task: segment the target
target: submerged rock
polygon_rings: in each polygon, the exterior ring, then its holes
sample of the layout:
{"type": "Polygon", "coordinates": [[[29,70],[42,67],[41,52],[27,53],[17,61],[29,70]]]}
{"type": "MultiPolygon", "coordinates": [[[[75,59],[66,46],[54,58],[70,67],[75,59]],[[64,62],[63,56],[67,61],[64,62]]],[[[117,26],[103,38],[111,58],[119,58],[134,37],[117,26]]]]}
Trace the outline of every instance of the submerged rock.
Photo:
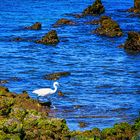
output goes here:
{"type": "Polygon", "coordinates": [[[45,77],[44,78],[48,80],[57,80],[61,77],[68,76],[70,75],[70,72],[58,72],[54,73],[45,75],[45,77]]]}
{"type": "Polygon", "coordinates": [[[105,11],[105,9],[101,1],[102,0],[96,0],[93,4],[84,10],[82,14],[85,16],[88,15],[100,15],[104,13],[105,11]]]}
{"type": "Polygon", "coordinates": [[[85,122],[79,122],[79,127],[83,128],[87,127],[87,123],[85,122]]]}
{"type": "Polygon", "coordinates": [[[64,96],[63,92],[62,91],[58,91],[58,95],[60,96],[64,96]]]}
{"type": "Polygon", "coordinates": [[[91,20],[93,21],[85,22],[87,24],[97,25],[100,24],[100,20],[91,20]]]}
{"type": "Polygon", "coordinates": [[[14,41],[17,42],[24,41],[24,39],[20,37],[15,37],[17,38],[14,38],[10,41],[14,41]]]}
{"type": "MultiPolygon", "coordinates": [[[[115,21],[110,18],[111,17],[106,16],[102,16],[99,21],[100,25],[101,26],[96,29],[94,30],[96,31],[92,32],[100,35],[104,35],[109,37],[113,37],[118,36],[119,37],[123,35],[122,30],[120,28],[119,24],[115,21]]],[[[96,22],[97,24],[97,21],[96,22]]]]}
{"type": "Polygon", "coordinates": [[[36,41],[36,43],[40,43],[46,45],[51,45],[52,44],[53,45],[58,43],[59,41],[57,34],[58,33],[54,30],[51,30],[51,31],[46,34],[46,35],[42,37],[42,39],[36,41]]]}
{"type": "Polygon", "coordinates": [[[134,52],[134,53],[136,52],[140,52],[140,33],[136,32],[128,32],[128,37],[125,43],[122,45],[120,46],[123,48],[127,51],[130,52],[134,52]]]}
{"type": "Polygon", "coordinates": [[[8,80],[0,80],[0,84],[5,84],[9,82],[8,80]]]}
{"type": "Polygon", "coordinates": [[[25,28],[25,29],[34,30],[41,30],[42,25],[41,24],[40,22],[38,22],[34,23],[32,26],[26,27],[25,28]]]}
{"type": "Polygon", "coordinates": [[[140,0],[134,0],[134,7],[131,8],[127,11],[136,13],[140,14],[140,0]]]}
{"type": "Polygon", "coordinates": [[[64,25],[75,25],[75,21],[74,23],[73,21],[68,19],[62,18],[63,19],[59,19],[53,26],[54,27],[58,27],[64,25]]]}

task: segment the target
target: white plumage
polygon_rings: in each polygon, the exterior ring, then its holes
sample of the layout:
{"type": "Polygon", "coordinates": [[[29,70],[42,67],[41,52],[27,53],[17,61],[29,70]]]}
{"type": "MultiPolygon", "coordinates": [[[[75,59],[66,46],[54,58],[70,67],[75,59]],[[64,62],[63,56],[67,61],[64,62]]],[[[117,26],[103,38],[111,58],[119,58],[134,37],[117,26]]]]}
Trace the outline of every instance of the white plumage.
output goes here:
{"type": "Polygon", "coordinates": [[[43,88],[35,90],[32,92],[38,95],[38,97],[43,96],[41,97],[46,97],[50,95],[55,93],[56,92],[59,85],[59,83],[58,82],[54,82],[53,85],[54,89],[48,88],[43,88]]]}

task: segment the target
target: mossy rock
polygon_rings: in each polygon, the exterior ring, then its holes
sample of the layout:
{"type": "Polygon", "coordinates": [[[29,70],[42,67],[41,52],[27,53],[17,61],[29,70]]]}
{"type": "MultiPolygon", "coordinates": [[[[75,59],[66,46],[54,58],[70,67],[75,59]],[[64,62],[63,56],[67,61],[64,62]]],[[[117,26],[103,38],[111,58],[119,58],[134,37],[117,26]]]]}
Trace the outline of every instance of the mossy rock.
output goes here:
{"type": "Polygon", "coordinates": [[[123,35],[122,30],[121,31],[120,27],[117,22],[111,19],[110,17],[106,16],[102,16],[99,21],[100,25],[98,28],[93,31],[93,33],[101,35],[104,35],[110,37],[119,37],[123,35]]]}
{"type": "Polygon", "coordinates": [[[3,131],[6,133],[22,133],[23,131],[23,125],[20,121],[15,118],[10,118],[12,119],[6,119],[8,120],[4,122],[3,127],[3,131]]]}
{"type": "Polygon", "coordinates": [[[9,117],[18,119],[18,120],[22,121],[25,117],[27,113],[28,113],[26,109],[22,108],[13,107],[11,110],[10,115],[9,113],[9,117]]]}
{"type": "Polygon", "coordinates": [[[36,43],[40,43],[46,45],[54,45],[58,43],[59,41],[59,37],[58,39],[57,32],[55,30],[51,30],[51,31],[46,34],[46,35],[42,37],[42,39],[36,41],[36,43]]]}
{"type": "Polygon", "coordinates": [[[140,0],[134,0],[134,7],[133,7],[129,9],[128,8],[128,12],[133,12],[137,14],[140,14],[140,0]]]}
{"type": "Polygon", "coordinates": [[[28,27],[25,27],[25,29],[34,30],[41,30],[42,26],[43,25],[39,22],[37,22],[32,25],[28,27]]]}
{"type": "Polygon", "coordinates": [[[139,53],[140,51],[140,33],[136,32],[135,32],[131,31],[133,32],[128,32],[128,37],[124,44],[122,46],[127,52],[132,53],[139,53]]]}
{"type": "Polygon", "coordinates": [[[133,138],[134,132],[132,129],[131,125],[128,125],[130,124],[123,122],[125,123],[115,124],[113,128],[107,128],[102,130],[102,137],[103,139],[112,140],[112,139],[115,140],[131,140],[132,136],[133,138]]]}
{"type": "Polygon", "coordinates": [[[64,18],[60,19],[52,26],[55,27],[59,27],[65,25],[76,25],[74,24],[76,23],[71,20],[64,18]]]}
{"type": "Polygon", "coordinates": [[[18,133],[14,134],[10,134],[4,133],[4,132],[0,130],[0,140],[21,140],[21,135],[18,133]]]}
{"type": "Polygon", "coordinates": [[[15,101],[14,98],[8,97],[10,98],[8,98],[4,96],[3,98],[3,95],[0,99],[0,115],[8,115],[9,114],[11,110],[11,106],[13,105],[15,101]]]}
{"type": "Polygon", "coordinates": [[[7,96],[5,95],[9,92],[8,88],[0,86],[0,96],[7,96]]]}
{"type": "Polygon", "coordinates": [[[96,0],[93,4],[84,10],[82,14],[85,16],[88,15],[100,15],[104,13],[105,11],[105,9],[101,1],[102,0],[96,0]]]}
{"type": "MultiPolygon", "coordinates": [[[[139,139],[140,123],[140,118],[136,120],[134,124],[132,125],[127,124],[129,123],[124,123],[116,124],[111,128],[107,128],[101,131],[97,128],[95,128],[91,130],[87,130],[82,132],[80,131],[75,131],[71,132],[68,127],[65,120],[56,118],[51,118],[46,115],[48,115],[42,107],[38,102],[32,99],[27,96],[28,94],[24,92],[24,93],[20,95],[15,95],[14,97],[8,96],[13,93],[11,93],[6,89],[6,94],[10,94],[7,96],[4,95],[0,96],[0,104],[1,110],[3,110],[7,113],[1,114],[0,115],[0,140],[16,140],[21,139],[28,140],[39,140],[37,139],[44,140],[137,140],[139,139]],[[8,111],[3,109],[9,109],[8,111]]],[[[5,92],[5,88],[1,88],[5,92]]]]}
{"type": "Polygon", "coordinates": [[[32,110],[30,110],[23,120],[23,128],[26,130],[30,130],[32,128],[37,127],[38,123],[38,120],[42,117],[40,113],[36,111],[32,110]]]}
{"type": "Polygon", "coordinates": [[[62,77],[65,77],[70,75],[70,72],[55,72],[57,73],[53,73],[45,75],[44,78],[48,80],[57,80],[62,77]]]}
{"type": "Polygon", "coordinates": [[[137,120],[136,118],[134,125],[133,124],[133,129],[137,131],[140,130],[140,118],[138,118],[137,120]]]}

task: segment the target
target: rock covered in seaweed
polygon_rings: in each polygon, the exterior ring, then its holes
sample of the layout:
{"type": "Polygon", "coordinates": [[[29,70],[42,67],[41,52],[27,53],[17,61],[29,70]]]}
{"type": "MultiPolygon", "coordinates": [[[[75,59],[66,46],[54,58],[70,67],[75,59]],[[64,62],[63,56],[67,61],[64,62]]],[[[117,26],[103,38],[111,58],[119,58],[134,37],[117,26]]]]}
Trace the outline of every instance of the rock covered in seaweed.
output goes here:
{"type": "Polygon", "coordinates": [[[136,32],[128,32],[128,37],[125,43],[122,45],[120,46],[123,48],[127,51],[130,52],[140,52],[140,33],[136,32]]]}
{"type": "Polygon", "coordinates": [[[8,89],[4,87],[0,87],[0,136],[0,140],[4,140],[8,139],[12,140],[24,140],[22,139],[33,140],[37,139],[44,140],[59,139],[63,139],[67,133],[68,134],[69,134],[69,130],[64,119],[52,118],[48,117],[48,114],[49,110],[48,110],[42,106],[35,100],[31,99],[28,95],[28,93],[16,94],[11,93],[8,89]]]}
{"type": "Polygon", "coordinates": [[[134,0],[134,7],[133,7],[128,10],[129,12],[140,13],[140,0],[134,0]]]}
{"type": "Polygon", "coordinates": [[[0,113],[0,140],[54,140],[87,140],[93,139],[98,140],[137,140],[138,137],[139,139],[140,125],[140,118],[136,120],[134,124],[130,125],[126,123],[115,124],[112,128],[108,128],[101,130],[97,128],[93,128],[92,130],[87,130],[82,132],[78,131],[69,131],[69,130],[64,119],[52,118],[48,117],[48,115],[46,111],[38,102],[34,100],[29,97],[27,92],[18,95],[11,92],[6,88],[4,87],[0,87],[0,111],[3,110],[3,113],[0,113]]]}
{"type": "Polygon", "coordinates": [[[58,43],[59,41],[59,37],[58,39],[57,32],[54,30],[52,30],[49,32],[39,40],[36,41],[36,43],[40,43],[46,45],[54,45],[58,43]]]}
{"type": "Polygon", "coordinates": [[[31,26],[25,27],[25,29],[34,30],[41,30],[41,28],[42,26],[40,22],[37,22],[35,23],[31,26]]]}
{"type": "Polygon", "coordinates": [[[54,27],[58,27],[64,25],[75,25],[75,21],[74,23],[73,21],[68,19],[62,18],[63,19],[59,19],[53,26],[54,27]]]}
{"type": "Polygon", "coordinates": [[[104,13],[105,11],[105,9],[101,1],[102,0],[96,0],[93,4],[85,9],[82,14],[85,16],[88,15],[100,15],[104,13]]]}
{"type": "MultiPolygon", "coordinates": [[[[110,18],[111,17],[106,16],[102,16],[99,21],[100,25],[101,26],[96,29],[94,30],[96,31],[92,32],[100,35],[104,35],[110,37],[114,37],[118,36],[119,37],[123,35],[122,30],[120,28],[119,24],[115,21],[110,18]]],[[[96,23],[98,23],[97,20],[96,23]]]]}
{"type": "Polygon", "coordinates": [[[70,75],[70,72],[55,72],[57,73],[53,73],[45,75],[45,77],[44,78],[48,80],[57,80],[61,77],[68,76],[70,75]]]}

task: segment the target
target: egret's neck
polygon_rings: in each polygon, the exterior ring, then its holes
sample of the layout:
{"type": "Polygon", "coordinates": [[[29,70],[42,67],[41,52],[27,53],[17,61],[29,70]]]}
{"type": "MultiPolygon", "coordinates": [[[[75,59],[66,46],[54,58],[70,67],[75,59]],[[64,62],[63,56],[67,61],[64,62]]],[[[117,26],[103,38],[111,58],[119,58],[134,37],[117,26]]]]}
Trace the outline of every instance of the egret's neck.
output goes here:
{"type": "Polygon", "coordinates": [[[56,92],[58,87],[55,85],[54,86],[54,92],[56,92]]]}

